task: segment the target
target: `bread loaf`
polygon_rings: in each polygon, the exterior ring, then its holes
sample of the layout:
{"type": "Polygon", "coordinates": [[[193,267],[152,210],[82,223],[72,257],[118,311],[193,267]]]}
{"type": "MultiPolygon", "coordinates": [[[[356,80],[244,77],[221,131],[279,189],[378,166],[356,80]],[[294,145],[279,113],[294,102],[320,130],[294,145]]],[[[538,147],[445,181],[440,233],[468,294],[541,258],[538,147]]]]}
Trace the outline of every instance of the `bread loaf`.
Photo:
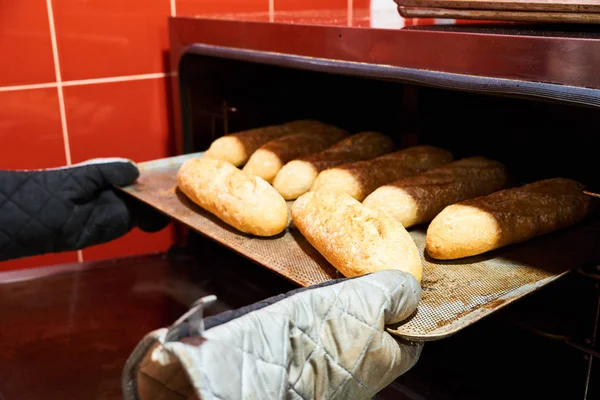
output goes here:
{"type": "Polygon", "coordinates": [[[525,241],[531,238],[557,230],[577,223],[589,216],[592,210],[592,198],[582,193],[583,185],[571,179],[555,178],[539,181],[519,187],[503,190],[484,196],[464,201],[448,206],[433,219],[428,228],[426,238],[426,250],[431,257],[442,260],[459,258],[481,254],[511,244],[525,241]]]}
{"type": "Polygon", "coordinates": [[[366,161],[362,161],[340,165],[320,172],[310,190],[325,190],[347,194],[362,202],[365,197],[377,188],[387,183],[437,167],[452,161],[452,154],[444,149],[431,146],[415,146],[391,153],[366,161]]]}
{"type": "Polygon", "coordinates": [[[284,165],[273,180],[273,185],[286,200],[293,200],[310,190],[319,172],[327,168],[350,162],[370,159],[388,153],[394,149],[394,142],[389,137],[377,132],[362,132],[350,136],[336,143],[332,146],[318,153],[302,157],[291,161],[284,165]]]}
{"type": "Polygon", "coordinates": [[[322,191],[304,193],[292,205],[292,218],[295,225],[311,244],[344,276],[351,277],[388,269],[396,269],[410,273],[420,281],[422,274],[422,264],[418,250],[414,242],[403,226],[381,211],[367,208],[347,194],[322,191]]]}
{"type": "Polygon", "coordinates": [[[259,236],[271,236],[282,232],[286,227],[288,220],[288,209],[285,201],[273,187],[260,178],[247,174],[226,161],[203,158],[197,158],[186,161],[180,168],[177,175],[177,184],[179,189],[196,204],[228,224],[243,232],[259,236]]]}
{"type": "Polygon", "coordinates": [[[367,207],[380,209],[399,222],[406,228],[430,221],[447,206],[460,201],[490,194],[503,188],[507,181],[508,177],[506,169],[501,163],[481,157],[470,157],[453,162],[417,175],[399,180],[380,187],[367,196],[362,203],[367,207]]]}
{"type": "Polygon", "coordinates": [[[272,140],[263,145],[251,155],[249,160],[243,168],[245,172],[258,176],[271,183],[281,168],[288,162],[296,158],[322,151],[349,134],[345,131],[333,126],[324,125],[272,140]]]}
{"type": "Polygon", "coordinates": [[[321,122],[313,120],[300,120],[278,125],[258,128],[230,134],[221,137],[212,142],[208,150],[204,152],[203,157],[224,160],[229,162],[235,166],[240,166],[246,163],[251,154],[264,144],[271,140],[290,134],[312,129],[323,125],[321,122]]]}

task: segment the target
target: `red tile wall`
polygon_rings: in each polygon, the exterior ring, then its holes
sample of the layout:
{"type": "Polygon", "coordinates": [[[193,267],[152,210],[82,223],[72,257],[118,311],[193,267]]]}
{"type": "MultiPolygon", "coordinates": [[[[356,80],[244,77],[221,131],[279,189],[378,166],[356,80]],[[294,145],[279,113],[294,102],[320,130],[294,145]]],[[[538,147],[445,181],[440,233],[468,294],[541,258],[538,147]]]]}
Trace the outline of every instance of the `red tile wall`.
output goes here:
{"type": "MultiPolygon", "coordinates": [[[[0,148],[0,169],[21,169],[63,166],[97,157],[126,157],[138,162],[171,156],[171,125],[169,116],[168,57],[168,19],[177,3],[167,0],[22,0],[0,0],[0,148]]],[[[173,229],[170,227],[158,233],[148,234],[135,230],[116,241],[75,252],[39,256],[0,263],[0,271],[131,255],[167,250],[173,240],[173,229]]]]}
{"type": "MultiPolygon", "coordinates": [[[[283,21],[294,11],[331,10],[340,14],[339,22],[352,24],[353,9],[357,25],[369,24],[370,11],[383,1],[393,21],[398,19],[393,0],[77,0],[0,0],[0,169],[24,169],[62,166],[96,157],[127,157],[137,162],[171,156],[172,124],[169,117],[168,17],[172,15],[187,16],[224,14],[259,20],[283,21]]],[[[27,268],[61,263],[117,257],[166,250],[173,241],[173,228],[169,228],[149,235],[136,230],[118,240],[81,251],[35,257],[0,263],[0,270],[27,268]]]]}

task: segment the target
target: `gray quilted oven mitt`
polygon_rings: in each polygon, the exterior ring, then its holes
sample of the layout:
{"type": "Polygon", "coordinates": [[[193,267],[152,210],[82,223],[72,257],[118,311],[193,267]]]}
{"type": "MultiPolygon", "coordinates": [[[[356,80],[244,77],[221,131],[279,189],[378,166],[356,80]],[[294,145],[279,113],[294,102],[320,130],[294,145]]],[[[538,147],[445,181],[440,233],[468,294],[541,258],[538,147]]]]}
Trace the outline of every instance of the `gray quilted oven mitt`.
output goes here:
{"type": "Polygon", "coordinates": [[[169,329],[160,329],[149,334],[139,343],[127,362],[123,377],[124,398],[128,400],[231,399],[369,399],[416,363],[422,350],[422,343],[398,341],[387,332],[384,326],[401,322],[414,312],[421,295],[420,285],[412,275],[394,270],[387,270],[356,278],[337,280],[283,294],[243,308],[202,319],[202,304],[215,299],[204,298],[169,329]]]}

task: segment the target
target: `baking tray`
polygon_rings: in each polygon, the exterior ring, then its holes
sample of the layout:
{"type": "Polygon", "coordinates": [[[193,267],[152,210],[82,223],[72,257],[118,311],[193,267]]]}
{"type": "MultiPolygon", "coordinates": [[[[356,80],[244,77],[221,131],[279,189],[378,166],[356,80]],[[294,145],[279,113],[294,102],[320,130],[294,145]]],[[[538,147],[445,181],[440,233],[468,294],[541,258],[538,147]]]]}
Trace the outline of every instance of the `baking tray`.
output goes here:
{"type": "MultiPolygon", "coordinates": [[[[387,329],[393,334],[407,339],[425,341],[437,340],[451,335],[566,274],[570,270],[598,258],[600,254],[600,246],[595,245],[600,233],[600,222],[596,220],[516,245],[478,256],[447,262],[432,260],[424,254],[426,227],[420,227],[408,230],[421,252],[423,262],[422,299],[416,312],[408,321],[387,329]]],[[[137,182],[123,190],[193,229],[271,270],[302,286],[320,283],[341,276],[304,238],[291,222],[285,232],[275,237],[261,238],[240,233],[189,201],[176,187],[176,174],[181,164],[188,159],[198,157],[201,153],[186,155],[139,164],[141,175],[137,182]]]]}

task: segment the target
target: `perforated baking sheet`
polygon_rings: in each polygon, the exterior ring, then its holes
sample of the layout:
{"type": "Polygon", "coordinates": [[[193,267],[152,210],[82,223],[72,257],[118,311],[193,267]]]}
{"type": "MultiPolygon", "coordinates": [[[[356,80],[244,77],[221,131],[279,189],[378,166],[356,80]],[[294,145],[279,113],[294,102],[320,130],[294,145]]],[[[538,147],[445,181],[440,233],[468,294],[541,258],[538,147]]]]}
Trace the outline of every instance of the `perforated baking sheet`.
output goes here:
{"type": "MultiPolygon", "coordinates": [[[[401,337],[425,341],[441,339],[453,334],[514,301],[546,285],[573,269],[598,258],[600,254],[600,246],[595,245],[600,235],[600,222],[593,221],[517,245],[511,246],[480,256],[445,262],[431,259],[424,254],[425,240],[425,227],[410,229],[410,233],[421,252],[423,263],[422,298],[417,311],[409,320],[398,326],[388,328],[390,332],[401,337]]],[[[176,174],[180,165],[187,159],[199,156],[199,153],[139,164],[141,175],[137,183],[123,190],[203,234],[300,285],[306,286],[342,276],[309,244],[291,222],[285,232],[275,237],[259,238],[241,233],[195,205],[176,189],[176,174]]]]}

